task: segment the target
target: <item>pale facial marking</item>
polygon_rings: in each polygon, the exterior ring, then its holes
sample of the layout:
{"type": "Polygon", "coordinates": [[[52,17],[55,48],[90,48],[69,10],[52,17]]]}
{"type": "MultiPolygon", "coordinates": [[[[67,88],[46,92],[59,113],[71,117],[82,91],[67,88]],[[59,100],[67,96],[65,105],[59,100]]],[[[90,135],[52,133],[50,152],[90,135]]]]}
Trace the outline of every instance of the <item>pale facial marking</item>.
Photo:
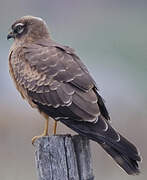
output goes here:
{"type": "Polygon", "coordinates": [[[14,28],[14,32],[18,33],[16,34],[21,34],[24,30],[24,24],[22,23],[18,23],[14,26],[13,30],[14,28]]]}

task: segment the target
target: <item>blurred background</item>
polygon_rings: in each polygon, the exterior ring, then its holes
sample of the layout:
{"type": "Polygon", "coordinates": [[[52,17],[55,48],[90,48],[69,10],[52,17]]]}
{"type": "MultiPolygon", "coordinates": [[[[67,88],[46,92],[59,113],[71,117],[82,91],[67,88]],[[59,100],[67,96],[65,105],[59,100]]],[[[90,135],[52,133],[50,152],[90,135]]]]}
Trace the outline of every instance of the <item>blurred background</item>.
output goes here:
{"type": "MultiPolygon", "coordinates": [[[[29,105],[21,99],[20,95],[16,90],[8,72],[8,51],[13,41],[6,41],[7,34],[12,23],[17,19],[25,15],[32,15],[41,17],[48,23],[53,39],[61,43],[75,48],[77,53],[88,67],[90,71],[97,83],[101,94],[104,98],[112,119],[113,125],[124,135],[138,147],[144,160],[141,164],[141,175],[133,177],[126,175],[96,143],[91,142],[95,179],[99,179],[104,180],[109,179],[118,180],[145,180],[147,176],[147,132],[146,128],[147,124],[147,34],[147,0],[100,0],[61,0],[30,0],[15,0],[11,1],[7,0],[0,0],[0,179],[7,180],[37,180],[34,157],[34,148],[31,144],[31,138],[35,135],[39,135],[42,131],[44,124],[44,120],[36,110],[31,109],[29,105]]],[[[74,133],[63,125],[58,125],[58,133],[74,133]]],[[[52,127],[53,123],[49,127],[52,134],[52,127]]]]}

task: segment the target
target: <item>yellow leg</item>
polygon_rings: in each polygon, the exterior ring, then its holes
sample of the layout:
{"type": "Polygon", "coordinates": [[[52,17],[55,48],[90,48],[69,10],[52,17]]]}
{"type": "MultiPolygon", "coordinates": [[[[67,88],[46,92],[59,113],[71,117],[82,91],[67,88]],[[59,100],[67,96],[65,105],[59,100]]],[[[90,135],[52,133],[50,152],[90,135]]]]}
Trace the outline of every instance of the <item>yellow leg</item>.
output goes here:
{"type": "Polygon", "coordinates": [[[57,121],[55,119],[54,126],[54,133],[53,131],[54,135],[56,135],[57,123],[57,121]]]}
{"type": "Polygon", "coordinates": [[[44,133],[38,136],[34,136],[32,139],[32,144],[34,144],[35,140],[39,138],[44,136],[48,136],[48,130],[49,118],[47,117],[46,116],[45,127],[43,132],[44,133]]]}
{"type": "Polygon", "coordinates": [[[48,129],[49,119],[46,119],[45,126],[43,133],[44,136],[47,136],[48,134],[48,129]]]}

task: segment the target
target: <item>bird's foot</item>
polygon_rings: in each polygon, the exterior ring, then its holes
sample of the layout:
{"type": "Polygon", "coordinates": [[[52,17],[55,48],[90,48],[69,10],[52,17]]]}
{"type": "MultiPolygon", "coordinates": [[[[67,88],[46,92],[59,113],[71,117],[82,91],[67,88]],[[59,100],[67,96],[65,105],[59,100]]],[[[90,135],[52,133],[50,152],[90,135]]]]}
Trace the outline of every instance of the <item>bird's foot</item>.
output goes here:
{"type": "Polygon", "coordinates": [[[38,136],[34,136],[32,139],[32,143],[33,145],[35,141],[39,138],[46,136],[48,136],[48,133],[44,133],[38,136]]]}

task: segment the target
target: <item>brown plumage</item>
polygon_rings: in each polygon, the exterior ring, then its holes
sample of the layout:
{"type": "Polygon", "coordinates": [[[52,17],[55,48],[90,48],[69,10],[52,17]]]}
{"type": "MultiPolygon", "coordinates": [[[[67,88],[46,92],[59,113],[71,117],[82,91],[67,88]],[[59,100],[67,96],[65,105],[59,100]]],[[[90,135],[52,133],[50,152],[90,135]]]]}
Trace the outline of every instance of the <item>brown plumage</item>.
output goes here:
{"type": "MultiPolygon", "coordinates": [[[[27,100],[31,106],[37,108],[46,118],[49,116],[56,120],[59,120],[80,134],[84,135],[97,142],[103,147],[106,152],[110,154],[117,163],[129,174],[138,174],[139,172],[137,161],[140,161],[140,157],[135,146],[129,142],[111,127],[109,123],[109,115],[102,99],[98,92],[95,81],[93,79],[90,75],[87,69],[76,54],[74,50],[70,47],[61,45],[51,40],[46,24],[42,19],[30,16],[25,16],[15,22],[12,26],[12,31],[8,36],[8,38],[14,38],[14,42],[10,50],[9,59],[9,63],[10,73],[15,83],[16,87],[21,94],[23,98],[27,100]]],[[[47,135],[48,127],[48,123],[47,125],[43,135],[47,135]]]]}

